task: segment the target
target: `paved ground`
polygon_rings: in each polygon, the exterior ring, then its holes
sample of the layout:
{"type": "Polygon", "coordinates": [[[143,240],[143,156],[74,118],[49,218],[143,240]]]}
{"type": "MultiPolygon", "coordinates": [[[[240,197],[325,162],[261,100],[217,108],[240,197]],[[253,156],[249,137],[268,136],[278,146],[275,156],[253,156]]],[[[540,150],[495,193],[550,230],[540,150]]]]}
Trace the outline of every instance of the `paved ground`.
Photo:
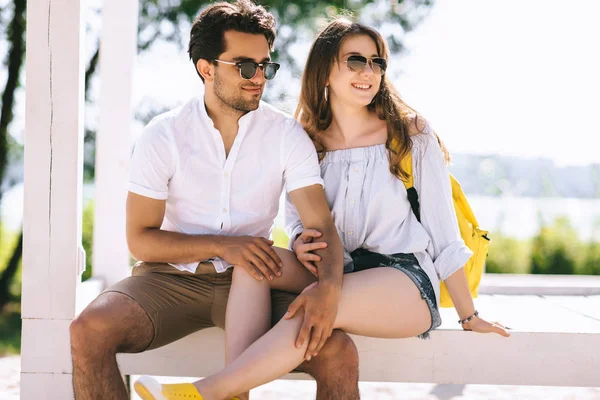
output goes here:
{"type": "MultiPolygon", "coordinates": [[[[466,385],[401,384],[397,383],[360,383],[362,400],[516,400],[600,400],[600,388],[564,388],[542,387],[508,386],[466,385]]],[[[309,400],[314,398],[316,388],[314,382],[304,381],[277,381],[256,389],[253,393],[253,400],[309,400]]],[[[20,356],[0,358],[0,400],[19,400],[19,384],[20,356]]],[[[173,378],[161,378],[162,381],[171,381],[173,378]]],[[[140,400],[135,394],[131,399],[140,400]]]]}

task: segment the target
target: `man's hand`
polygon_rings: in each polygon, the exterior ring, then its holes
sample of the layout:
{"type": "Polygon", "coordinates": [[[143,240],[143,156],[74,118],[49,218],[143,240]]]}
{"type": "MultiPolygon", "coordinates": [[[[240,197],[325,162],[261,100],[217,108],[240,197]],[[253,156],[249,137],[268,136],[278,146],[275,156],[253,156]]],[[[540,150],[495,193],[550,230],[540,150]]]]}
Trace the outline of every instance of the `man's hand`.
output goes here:
{"type": "Polygon", "coordinates": [[[313,240],[322,236],[321,232],[313,229],[306,229],[299,235],[292,245],[292,248],[298,260],[314,275],[318,278],[318,270],[315,263],[321,261],[321,257],[319,255],[312,253],[315,250],[327,248],[327,242],[313,242],[313,240]]]}
{"type": "Polygon", "coordinates": [[[281,276],[282,261],[272,247],[273,241],[261,237],[243,236],[223,236],[218,254],[220,258],[222,258],[236,267],[241,267],[248,271],[255,279],[262,280],[266,278],[273,281],[274,276],[281,276]]]}
{"type": "Polygon", "coordinates": [[[300,309],[304,308],[304,316],[303,323],[296,341],[296,347],[300,348],[310,339],[305,355],[305,359],[309,360],[318,353],[332,333],[334,323],[337,313],[341,288],[322,283],[316,282],[307,287],[303,291],[288,308],[285,319],[291,319],[300,309]]]}

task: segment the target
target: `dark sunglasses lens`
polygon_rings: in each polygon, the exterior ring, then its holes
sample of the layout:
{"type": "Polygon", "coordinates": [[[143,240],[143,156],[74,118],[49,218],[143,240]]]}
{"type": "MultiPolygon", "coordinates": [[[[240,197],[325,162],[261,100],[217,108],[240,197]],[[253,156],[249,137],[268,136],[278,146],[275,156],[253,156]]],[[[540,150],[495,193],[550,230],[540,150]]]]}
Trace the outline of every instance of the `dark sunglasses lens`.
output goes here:
{"type": "Polygon", "coordinates": [[[355,72],[358,72],[363,70],[367,62],[366,58],[362,56],[349,56],[347,60],[347,64],[349,69],[355,72]]]}
{"type": "Polygon", "coordinates": [[[237,65],[239,65],[241,77],[245,79],[252,79],[255,75],[257,70],[257,66],[253,63],[251,62],[242,62],[237,65]]]}
{"type": "Polygon", "coordinates": [[[375,73],[378,73],[383,75],[386,70],[387,67],[387,63],[385,59],[381,58],[373,58],[372,61],[373,69],[375,73]]]}
{"type": "Polygon", "coordinates": [[[265,79],[269,80],[274,78],[279,68],[279,65],[275,63],[267,63],[264,68],[264,73],[265,79]]]}

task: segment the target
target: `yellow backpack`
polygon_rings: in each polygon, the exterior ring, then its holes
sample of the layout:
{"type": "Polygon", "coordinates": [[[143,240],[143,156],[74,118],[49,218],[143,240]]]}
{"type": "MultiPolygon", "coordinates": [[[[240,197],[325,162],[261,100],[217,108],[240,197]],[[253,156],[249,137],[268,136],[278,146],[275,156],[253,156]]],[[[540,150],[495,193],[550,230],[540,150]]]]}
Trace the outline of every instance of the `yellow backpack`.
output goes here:
{"type": "MultiPolygon", "coordinates": [[[[459,228],[461,236],[465,243],[474,253],[464,266],[464,270],[466,275],[470,291],[472,297],[476,298],[478,294],[478,289],[484,269],[485,262],[490,242],[488,236],[488,231],[480,229],[474,214],[458,181],[450,174],[453,201],[459,228]]],[[[408,180],[404,182],[413,212],[420,223],[420,213],[418,199],[418,195],[414,186],[414,182],[412,172],[412,156],[410,152],[401,162],[402,169],[407,172],[409,176],[408,180]]],[[[454,307],[445,284],[441,282],[440,303],[441,307],[454,307]]]]}

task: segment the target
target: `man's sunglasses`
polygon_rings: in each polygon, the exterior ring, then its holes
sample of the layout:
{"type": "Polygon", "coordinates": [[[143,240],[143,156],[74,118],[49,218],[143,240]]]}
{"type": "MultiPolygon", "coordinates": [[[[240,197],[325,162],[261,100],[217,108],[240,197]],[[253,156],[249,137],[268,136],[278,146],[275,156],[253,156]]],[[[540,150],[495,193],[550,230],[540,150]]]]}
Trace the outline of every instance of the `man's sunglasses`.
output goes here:
{"type": "Polygon", "coordinates": [[[214,61],[217,62],[230,65],[235,65],[239,69],[241,78],[248,80],[254,78],[256,74],[259,67],[263,70],[264,76],[266,80],[270,80],[274,78],[277,72],[280,67],[280,64],[272,62],[257,63],[253,61],[248,61],[232,62],[215,59],[214,61]]]}
{"type": "Polygon", "coordinates": [[[373,58],[369,58],[359,55],[351,55],[344,61],[347,65],[349,69],[354,72],[362,72],[368,62],[370,67],[374,73],[382,75],[385,73],[387,66],[387,62],[384,58],[378,57],[373,58]]]}

